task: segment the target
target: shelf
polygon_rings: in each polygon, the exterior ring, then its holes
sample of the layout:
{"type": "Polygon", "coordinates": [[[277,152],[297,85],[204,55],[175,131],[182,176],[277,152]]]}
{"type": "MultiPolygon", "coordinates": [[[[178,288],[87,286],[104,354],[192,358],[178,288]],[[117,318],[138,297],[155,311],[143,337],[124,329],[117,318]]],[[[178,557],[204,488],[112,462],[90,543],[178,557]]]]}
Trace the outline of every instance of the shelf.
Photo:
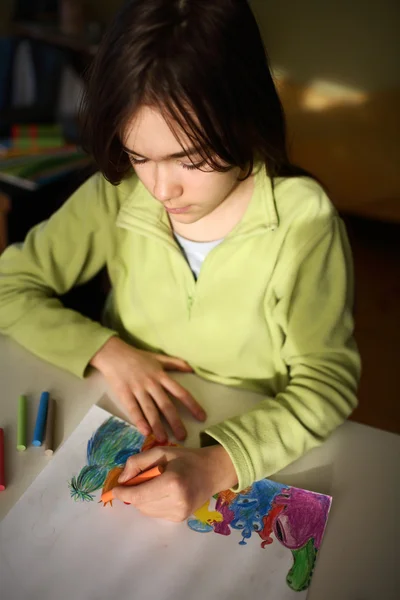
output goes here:
{"type": "Polygon", "coordinates": [[[15,35],[42,41],[52,45],[69,49],[76,52],[92,56],[97,53],[98,45],[96,44],[91,44],[83,37],[68,35],[61,32],[60,30],[53,26],[47,26],[42,24],[18,22],[13,25],[13,32],[15,35]]]}

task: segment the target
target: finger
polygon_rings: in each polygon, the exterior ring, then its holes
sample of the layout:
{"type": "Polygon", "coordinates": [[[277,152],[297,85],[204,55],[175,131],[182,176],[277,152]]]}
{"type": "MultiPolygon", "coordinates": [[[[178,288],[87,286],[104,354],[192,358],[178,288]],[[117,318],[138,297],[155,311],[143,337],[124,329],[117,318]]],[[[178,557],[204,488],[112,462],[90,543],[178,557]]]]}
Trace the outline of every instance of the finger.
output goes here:
{"type": "Polygon", "coordinates": [[[119,477],[117,482],[122,483],[134,477],[140,473],[158,465],[163,465],[167,462],[165,455],[165,448],[157,447],[149,450],[129,457],[126,463],[123,471],[119,477]]]}
{"type": "MultiPolygon", "coordinates": [[[[150,503],[157,501],[170,502],[176,501],[176,497],[177,477],[176,473],[168,472],[167,467],[162,474],[149,481],[140,484],[135,486],[118,486],[113,489],[113,495],[124,502],[128,502],[138,507],[150,503]]],[[[158,461],[163,459],[162,453],[158,452],[153,454],[158,457],[158,461]]],[[[119,483],[123,483],[121,474],[119,479],[119,483]]],[[[142,470],[146,470],[150,467],[148,466],[142,470]]],[[[131,461],[133,465],[136,461],[131,461]]],[[[150,454],[152,450],[147,453],[150,454]]],[[[133,477],[138,474],[137,472],[133,477]]]]}
{"type": "Polygon", "coordinates": [[[174,520],[182,520],[190,515],[187,503],[177,502],[176,488],[177,482],[175,473],[165,471],[162,475],[152,480],[133,487],[127,486],[119,486],[113,489],[113,494],[115,498],[131,504],[145,514],[152,514],[152,516],[174,518],[174,520]]]}
{"type": "Polygon", "coordinates": [[[151,429],[138,404],[132,393],[128,390],[119,393],[118,396],[129,418],[142,435],[150,435],[151,429]]]}
{"type": "Polygon", "coordinates": [[[188,391],[184,388],[177,382],[171,379],[167,374],[160,379],[160,382],[163,386],[168,392],[182,403],[192,414],[197,420],[204,421],[207,417],[207,416],[204,410],[188,391]]]}
{"type": "Polygon", "coordinates": [[[156,354],[155,357],[162,365],[165,370],[176,370],[184,372],[193,372],[193,368],[185,361],[182,359],[168,356],[160,354],[156,354]]]}
{"type": "MultiPolygon", "coordinates": [[[[136,509],[140,511],[140,513],[146,516],[154,518],[162,519],[174,522],[180,522],[184,520],[189,515],[180,514],[176,507],[176,503],[168,501],[170,500],[168,497],[163,499],[135,506],[136,509]]],[[[124,502],[127,504],[132,504],[129,502],[124,502]]]]}
{"type": "MultiPolygon", "coordinates": [[[[160,495],[160,490],[159,486],[155,486],[156,481],[152,479],[152,481],[135,486],[118,486],[113,489],[113,497],[119,500],[133,505],[138,508],[144,507],[158,499],[161,503],[164,501],[168,502],[168,495],[165,491],[161,492],[164,495],[160,495]]],[[[161,479],[162,475],[156,478],[161,479]]]]}
{"type": "Polygon", "coordinates": [[[169,424],[176,439],[181,441],[185,439],[187,435],[187,432],[175,406],[161,386],[155,386],[150,392],[159,409],[166,419],[169,424]]]}
{"type": "Polygon", "coordinates": [[[165,442],[169,439],[166,432],[161,422],[159,412],[153,400],[150,396],[147,391],[142,390],[135,393],[136,398],[144,415],[154,434],[157,440],[161,443],[165,442]]]}

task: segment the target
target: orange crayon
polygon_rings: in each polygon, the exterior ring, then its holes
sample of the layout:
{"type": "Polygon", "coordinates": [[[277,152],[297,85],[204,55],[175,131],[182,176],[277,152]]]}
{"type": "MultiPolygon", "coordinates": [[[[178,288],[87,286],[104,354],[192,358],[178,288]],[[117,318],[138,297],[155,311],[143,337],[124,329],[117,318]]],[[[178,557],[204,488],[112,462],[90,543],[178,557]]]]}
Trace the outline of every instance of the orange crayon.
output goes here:
{"type": "MultiPolygon", "coordinates": [[[[124,486],[135,486],[147,481],[149,481],[162,474],[165,468],[159,465],[148,470],[143,472],[123,483],[119,484],[115,481],[115,487],[119,485],[124,486]]],[[[113,489],[111,489],[101,495],[101,501],[105,504],[114,500],[113,489]]]]}

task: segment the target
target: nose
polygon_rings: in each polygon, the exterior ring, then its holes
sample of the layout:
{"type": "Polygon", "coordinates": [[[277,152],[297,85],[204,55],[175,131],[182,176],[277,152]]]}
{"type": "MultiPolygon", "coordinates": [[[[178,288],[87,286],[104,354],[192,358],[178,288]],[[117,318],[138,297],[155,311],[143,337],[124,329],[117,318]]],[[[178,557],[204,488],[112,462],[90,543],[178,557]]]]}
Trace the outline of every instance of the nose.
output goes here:
{"type": "Polygon", "coordinates": [[[154,179],[153,196],[161,202],[165,202],[169,200],[177,198],[182,195],[183,189],[174,172],[174,170],[167,165],[156,165],[154,179]]]}

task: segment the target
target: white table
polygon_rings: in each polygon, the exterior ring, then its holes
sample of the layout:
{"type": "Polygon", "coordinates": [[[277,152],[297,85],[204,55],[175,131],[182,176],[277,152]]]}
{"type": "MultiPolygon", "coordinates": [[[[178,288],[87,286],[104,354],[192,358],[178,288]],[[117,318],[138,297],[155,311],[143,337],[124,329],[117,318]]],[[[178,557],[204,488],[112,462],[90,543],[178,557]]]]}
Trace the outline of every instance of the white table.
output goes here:
{"type": "MultiPolygon", "coordinates": [[[[277,481],[334,496],[329,522],[308,596],[309,600],[395,600],[400,584],[398,557],[400,495],[399,474],[400,436],[378,430],[348,421],[335,432],[327,442],[275,476],[277,481]]],[[[43,449],[29,446],[25,453],[16,452],[17,399],[20,394],[28,395],[30,408],[28,422],[31,435],[41,390],[48,390],[57,401],[56,442],[58,446],[76,427],[92,404],[98,402],[105,409],[122,416],[112,401],[113,396],[101,376],[97,373],[82,381],[37,359],[10,340],[0,336],[0,425],[5,429],[6,443],[6,467],[7,489],[0,494],[0,518],[1,520],[50,459],[44,456],[43,449]]],[[[259,400],[258,395],[208,383],[192,375],[178,375],[178,379],[194,394],[208,412],[214,412],[208,424],[245,410],[259,400]]],[[[186,445],[198,445],[198,434],[202,426],[185,415],[189,435],[186,445]]]]}

